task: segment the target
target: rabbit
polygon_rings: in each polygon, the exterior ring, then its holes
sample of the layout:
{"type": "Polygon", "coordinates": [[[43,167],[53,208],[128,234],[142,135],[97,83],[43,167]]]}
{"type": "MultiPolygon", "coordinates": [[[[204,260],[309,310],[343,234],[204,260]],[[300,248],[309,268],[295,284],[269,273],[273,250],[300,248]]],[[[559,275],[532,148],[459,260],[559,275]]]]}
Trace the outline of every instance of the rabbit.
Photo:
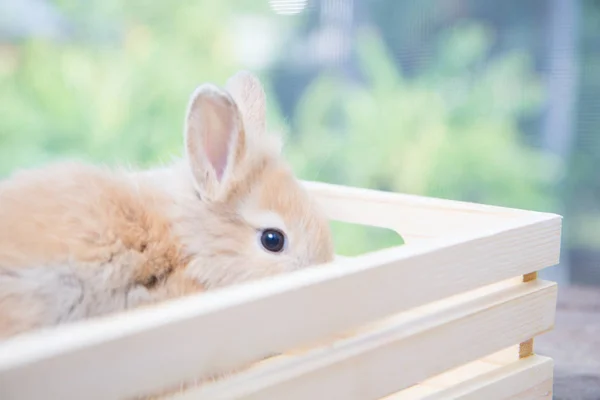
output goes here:
{"type": "Polygon", "coordinates": [[[123,311],[170,299],[330,262],[335,257],[329,223],[316,202],[305,189],[283,157],[279,137],[266,133],[265,93],[258,78],[244,70],[230,76],[223,88],[210,83],[199,85],[189,99],[184,124],[184,155],[166,165],[146,170],[111,168],[70,161],[16,172],[0,184],[0,339],[69,322],[123,311]]]}

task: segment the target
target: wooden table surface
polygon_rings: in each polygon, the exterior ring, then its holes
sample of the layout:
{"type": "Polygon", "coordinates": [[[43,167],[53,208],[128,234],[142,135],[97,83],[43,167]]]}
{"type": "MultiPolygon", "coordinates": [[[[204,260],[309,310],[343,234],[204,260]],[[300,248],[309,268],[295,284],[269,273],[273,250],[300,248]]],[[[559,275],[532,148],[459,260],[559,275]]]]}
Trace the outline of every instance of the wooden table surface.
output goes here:
{"type": "Polygon", "coordinates": [[[535,353],[552,357],[555,361],[554,400],[600,400],[600,286],[568,286],[559,288],[556,322],[555,330],[537,338],[535,342],[535,353]]]}

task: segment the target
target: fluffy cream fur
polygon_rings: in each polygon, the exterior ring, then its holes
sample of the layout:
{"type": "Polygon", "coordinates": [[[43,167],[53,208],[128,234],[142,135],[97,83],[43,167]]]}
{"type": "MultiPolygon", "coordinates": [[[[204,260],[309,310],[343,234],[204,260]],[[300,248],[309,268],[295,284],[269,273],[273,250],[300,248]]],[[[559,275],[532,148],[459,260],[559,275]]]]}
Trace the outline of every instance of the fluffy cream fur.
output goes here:
{"type": "Polygon", "coordinates": [[[328,262],[333,259],[333,246],[328,223],[281,157],[278,142],[264,133],[265,97],[258,80],[243,71],[233,76],[224,90],[208,84],[200,86],[191,97],[186,118],[186,157],[166,167],[145,171],[123,171],[76,163],[63,163],[17,173],[0,184],[0,338],[42,327],[119,311],[188,294],[328,262]],[[264,228],[280,228],[287,234],[287,245],[281,253],[270,253],[261,248],[259,233],[264,228]]]}

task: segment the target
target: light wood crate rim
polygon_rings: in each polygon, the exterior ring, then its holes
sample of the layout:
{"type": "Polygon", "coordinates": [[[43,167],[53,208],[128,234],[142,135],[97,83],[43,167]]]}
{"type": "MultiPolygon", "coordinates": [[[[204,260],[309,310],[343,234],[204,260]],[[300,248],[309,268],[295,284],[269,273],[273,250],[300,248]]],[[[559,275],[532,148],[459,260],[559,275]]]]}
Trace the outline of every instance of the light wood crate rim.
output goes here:
{"type": "MultiPolygon", "coordinates": [[[[512,279],[434,303],[389,318],[320,346],[269,359],[226,380],[201,388],[189,390],[171,400],[203,400],[226,399],[261,400],[297,400],[317,398],[342,398],[347,400],[378,399],[454,368],[482,358],[527,338],[546,332],[553,327],[557,292],[555,283],[540,281],[524,283],[517,279],[512,279]],[[398,371],[393,380],[386,376],[391,371],[398,371]],[[420,357],[426,357],[423,364],[414,362],[420,357]],[[433,357],[437,358],[435,364],[425,360],[433,357]],[[409,369],[405,369],[407,360],[411,360],[409,369]],[[320,381],[317,387],[310,383],[316,380],[320,381]]],[[[518,358],[518,351],[512,348],[510,358],[515,362],[518,358]]],[[[439,377],[428,384],[439,385],[443,378],[439,377]]]]}
{"type": "Polygon", "coordinates": [[[385,227],[398,231],[407,239],[407,245],[371,253],[349,260],[336,261],[325,268],[318,267],[166,303],[150,309],[133,311],[124,315],[84,322],[23,336],[0,345],[0,388],[16,388],[15,382],[38,378],[52,387],[57,388],[50,380],[60,379],[61,372],[77,374],[93,386],[95,374],[88,362],[101,359],[105,366],[111,364],[106,355],[118,349],[123,363],[107,374],[117,377],[136,367],[131,356],[142,357],[151,375],[155,377],[161,364],[172,362],[172,370],[154,382],[145,382],[142,376],[135,377],[118,390],[128,394],[133,386],[151,391],[180,379],[200,375],[216,364],[224,369],[255,358],[271,345],[280,348],[292,348],[404,311],[519,275],[530,273],[557,263],[560,252],[561,217],[557,215],[469,203],[391,193],[312,182],[304,182],[331,218],[347,222],[385,227]],[[208,355],[184,344],[225,336],[205,327],[224,326],[227,332],[243,332],[246,337],[241,345],[229,342],[227,347],[217,346],[208,355]],[[272,318],[282,318],[279,324],[266,318],[269,304],[280,304],[299,312],[311,304],[329,317],[325,321],[313,313],[301,314],[307,326],[286,316],[282,309],[272,318]],[[247,315],[260,315],[261,329],[273,332],[273,338],[260,337],[260,330],[247,319],[247,315]],[[356,302],[356,288],[371,293],[378,289],[386,301],[369,296],[356,302]],[[170,338],[170,352],[144,352],[144,348],[158,348],[166,338],[170,338]],[[339,297],[349,301],[349,311],[339,316],[339,297]],[[216,351],[224,355],[222,361],[213,362],[216,351]],[[281,325],[293,334],[281,336],[281,325]],[[456,230],[452,238],[447,237],[450,228],[456,230]],[[399,288],[409,294],[398,297],[399,288]],[[408,282],[403,288],[396,282],[408,282]],[[480,267],[487,262],[486,271],[480,267]]]}
{"type": "Polygon", "coordinates": [[[473,400],[507,400],[526,399],[531,398],[552,400],[552,383],[554,364],[552,359],[544,356],[534,355],[522,359],[518,359],[518,346],[506,349],[492,355],[459,367],[434,377],[412,387],[386,397],[380,400],[445,400],[450,399],[473,400]]]}

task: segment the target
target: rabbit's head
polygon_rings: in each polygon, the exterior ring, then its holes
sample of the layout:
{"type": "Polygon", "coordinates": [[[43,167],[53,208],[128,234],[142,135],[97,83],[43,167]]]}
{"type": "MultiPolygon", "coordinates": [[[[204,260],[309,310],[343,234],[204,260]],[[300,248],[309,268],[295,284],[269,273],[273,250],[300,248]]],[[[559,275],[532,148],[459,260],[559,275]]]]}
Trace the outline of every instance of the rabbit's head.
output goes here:
{"type": "Polygon", "coordinates": [[[240,72],[229,79],[224,89],[211,84],[203,84],[196,89],[189,102],[185,123],[185,160],[179,167],[178,178],[164,183],[167,189],[179,194],[171,218],[187,259],[186,267],[172,274],[164,283],[180,287],[177,292],[196,285],[208,289],[269,276],[331,261],[333,257],[333,244],[328,221],[283,159],[278,138],[265,132],[265,94],[259,81],[248,72],[240,72]]]}

